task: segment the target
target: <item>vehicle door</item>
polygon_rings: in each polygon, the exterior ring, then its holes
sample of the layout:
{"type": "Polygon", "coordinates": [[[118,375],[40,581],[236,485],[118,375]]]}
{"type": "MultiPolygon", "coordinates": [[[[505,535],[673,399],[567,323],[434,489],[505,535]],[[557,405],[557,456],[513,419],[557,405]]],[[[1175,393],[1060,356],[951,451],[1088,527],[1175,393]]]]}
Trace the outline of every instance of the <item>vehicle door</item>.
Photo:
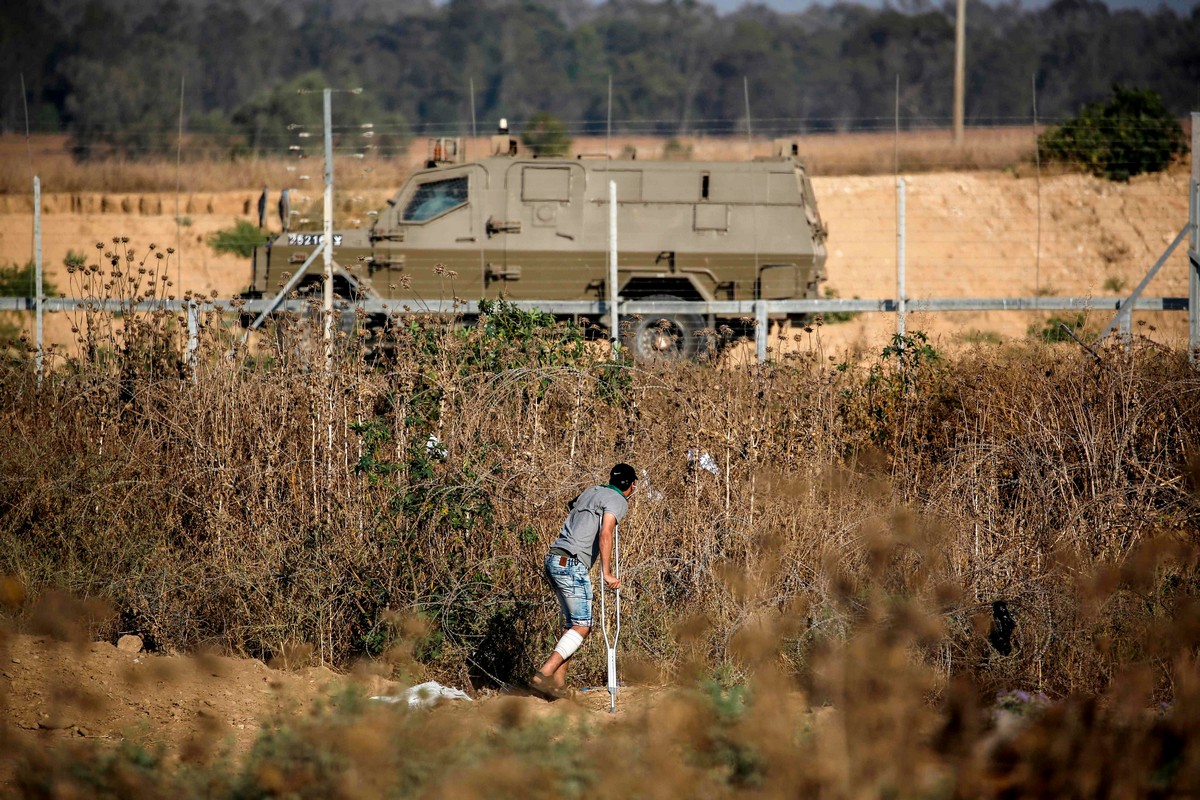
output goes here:
{"type": "Polygon", "coordinates": [[[517,162],[506,171],[504,219],[495,236],[504,239],[504,256],[502,268],[493,267],[485,273],[485,294],[489,297],[507,296],[511,298],[559,299],[579,293],[571,284],[569,265],[580,257],[585,181],[585,171],[581,165],[563,160],[545,163],[517,162]]]}
{"type": "Polygon", "coordinates": [[[480,165],[472,164],[417,174],[398,196],[395,204],[376,227],[374,262],[377,271],[386,268],[389,287],[404,284],[408,289],[381,293],[390,296],[417,297],[448,300],[454,297],[471,297],[480,295],[487,244],[482,209],[488,174],[480,165]]]}

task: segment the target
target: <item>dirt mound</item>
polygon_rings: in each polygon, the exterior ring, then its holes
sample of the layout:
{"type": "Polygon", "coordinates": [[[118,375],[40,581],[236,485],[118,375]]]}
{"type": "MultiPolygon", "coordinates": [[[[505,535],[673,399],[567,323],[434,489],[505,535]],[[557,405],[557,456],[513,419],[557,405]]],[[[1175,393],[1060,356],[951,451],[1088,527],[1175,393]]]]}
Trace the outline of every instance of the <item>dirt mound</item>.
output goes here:
{"type": "MultiPolygon", "coordinates": [[[[106,642],[74,644],[45,637],[14,635],[7,640],[0,662],[6,724],[34,736],[75,736],[116,739],[128,736],[165,745],[176,752],[201,740],[232,738],[240,749],[251,744],[261,722],[291,709],[304,708],[345,679],[322,667],[292,672],[271,669],[261,661],[217,656],[184,657],[123,651],[106,642]]],[[[378,689],[395,688],[381,682],[378,689]]]]}
{"type": "MultiPolygon", "coordinates": [[[[363,697],[400,694],[404,687],[365,670],[343,675],[319,666],[295,670],[275,669],[258,660],[211,655],[187,656],[126,652],[107,642],[72,643],[45,636],[9,635],[0,642],[0,742],[7,738],[30,745],[80,737],[116,742],[127,739],[151,747],[163,746],[170,758],[191,757],[229,745],[235,755],[245,754],[264,726],[310,713],[318,703],[348,691],[363,697]]],[[[594,713],[607,720],[608,694],[602,689],[580,691],[573,700],[551,703],[517,689],[508,694],[488,693],[474,700],[480,709],[503,702],[502,714],[530,718],[551,714],[594,713]]],[[[643,704],[651,689],[623,690],[619,712],[643,704]]],[[[0,757],[0,786],[5,771],[0,757]]]]}

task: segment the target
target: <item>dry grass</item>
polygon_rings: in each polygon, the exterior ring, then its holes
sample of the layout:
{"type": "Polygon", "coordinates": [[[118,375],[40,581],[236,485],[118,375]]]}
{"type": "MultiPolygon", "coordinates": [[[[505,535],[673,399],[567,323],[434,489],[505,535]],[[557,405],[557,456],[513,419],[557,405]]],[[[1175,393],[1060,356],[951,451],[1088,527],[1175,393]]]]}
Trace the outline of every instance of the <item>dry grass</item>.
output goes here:
{"type": "MultiPolygon", "coordinates": [[[[967,129],[962,148],[953,147],[952,131],[940,129],[901,132],[898,136],[890,132],[785,135],[780,138],[798,141],[800,155],[812,175],[858,175],[891,174],[897,167],[903,172],[994,170],[1017,166],[1033,160],[1035,137],[1031,127],[967,129]]],[[[750,142],[743,136],[670,138],[652,137],[614,137],[608,150],[614,154],[635,150],[639,159],[687,157],[697,160],[743,160],[772,154],[772,143],[758,136],[750,142]]],[[[604,154],[606,143],[602,137],[581,138],[575,140],[574,151],[604,154]]]]}
{"type": "MultiPolygon", "coordinates": [[[[40,390],[25,358],[0,370],[1,415],[11,443],[0,455],[0,567],[35,598],[53,586],[105,600],[159,647],[214,646],[266,658],[306,643],[318,659],[343,664],[363,654],[414,653],[427,674],[458,686],[491,687],[526,672],[551,645],[553,611],[537,569],[570,497],[620,459],[647,471],[621,535],[629,664],[641,679],[710,688],[620,727],[551,729],[513,713],[469,721],[348,710],[296,730],[270,732],[244,773],[217,765],[204,779],[270,791],[352,796],[362,786],[441,797],[562,792],[568,785],[605,795],[827,794],[831,797],[1089,795],[1095,779],[1119,796],[1188,791],[1196,779],[1197,700],[1198,503],[1200,386],[1184,355],[1146,341],[1093,358],[1072,346],[983,347],[940,360],[917,339],[862,366],[830,364],[818,346],[764,369],[611,365],[572,331],[502,314],[483,325],[452,332],[433,320],[397,320],[385,335],[386,355],[364,359],[359,338],[343,334],[326,374],[314,318],[291,319],[250,353],[234,345],[217,317],[208,318],[195,366],[181,359],[182,323],[170,315],[126,315],[122,326],[89,311],[80,358],[58,357],[40,390]],[[1051,707],[1021,699],[1023,716],[1008,728],[992,707],[997,691],[1045,692],[1051,707]],[[1005,601],[1017,625],[1006,648],[991,609],[1005,601]],[[796,692],[825,716],[801,713],[777,699],[796,692]],[[421,617],[424,628],[397,629],[396,613],[421,617]],[[720,474],[697,467],[700,453],[711,455],[720,474]]],[[[124,777],[162,793],[196,776],[145,764],[124,777]]],[[[110,268],[139,263],[117,242],[97,278],[132,295],[110,268]]],[[[595,684],[603,673],[603,648],[585,647],[575,675],[595,684]]],[[[78,780],[98,780],[108,761],[79,754],[78,780]]],[[[41,757],[32,751],[17,769],[36,795],[41,757]]]]}
{"type": "MultiPolygon", "coordinates": [[[[68,151],[66,136],[39,134],[28,144],[23,136],[0,135],[0,194],[30,195],[34,172],[40,177],[44,192],[67,193],[90,192],[120,193],[137,192],[172,193],[179,187],[184,193],[238,190],[265,184],[274,187],[303,185],[300,175],[308,175],[312,186],[319,186],[323,176],[320,159],[248,158],[217,160],[184,150],[184,159],[178,169],[174,159],[75,161],[68,151]]],[[[891,174],[899,158],[899,168],[905,172],[1007,168],[1032,160],[1034,135],[1029,128],[968,129],[962,149],[953,148],[948,130],[902,132],[898,138],[889,133],[852,133],[797,136],[801,155],[813,175],[891,174]]],[[[674,139],[658,137],[614,136],[610,143],[602,137],[577,137],[572,151],[577,154],[618,156],[635,152],[638,158],[687,157],[699,160],[739,160],[771,154],[771,143],[760,137],[749,143],[744,137],[691,136],[674,139]]],[[[407,153],[390,157],[336,158],[335,171],[338,187],[347,190],[392,190],[426,158],[425,141],[415,141],[407,153]]],[[[488,151],[486,136],[467,142],[467,156],[476,158],[488,151]]]]}
{"type": "MultiPolygon", "coordinates": [[[[257,187],[264,184],[272,187],[309,185],[319,187],[324,177],[321,158],[290,159],[282,157],[216,159],[184,151],[182,162],[177,166],[174,158],[150,158],[135,160],[116,158],[79,162],[74,159],[67,148],[67,136],[39,134],[28,145],[24,137],[10,134],[0,136],[0,194],[32,194],[32,176],[37,173],[44,192],[67,193],[92,192],[115,193],[143,192],[172,194],[178,188],[184,193],[224,191],[257,187]]],[[[336,157],[335,172],[340,187],[364,189],[395,189],[410,169],[407,159],[336,157]]]]}

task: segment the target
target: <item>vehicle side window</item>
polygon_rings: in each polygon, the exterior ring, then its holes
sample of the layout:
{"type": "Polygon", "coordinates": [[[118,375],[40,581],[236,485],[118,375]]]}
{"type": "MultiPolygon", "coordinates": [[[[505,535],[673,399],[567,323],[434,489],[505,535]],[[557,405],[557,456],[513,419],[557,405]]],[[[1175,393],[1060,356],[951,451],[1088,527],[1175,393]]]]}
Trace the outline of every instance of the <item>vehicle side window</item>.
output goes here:
{"type": "Polygon", "coordinates": [[[467,203],[468,193],[468,176],[462,176],[445,180],[429,182],[419,185],[404,209],[403,221],[418,222],[425,221],[467,203]]]}

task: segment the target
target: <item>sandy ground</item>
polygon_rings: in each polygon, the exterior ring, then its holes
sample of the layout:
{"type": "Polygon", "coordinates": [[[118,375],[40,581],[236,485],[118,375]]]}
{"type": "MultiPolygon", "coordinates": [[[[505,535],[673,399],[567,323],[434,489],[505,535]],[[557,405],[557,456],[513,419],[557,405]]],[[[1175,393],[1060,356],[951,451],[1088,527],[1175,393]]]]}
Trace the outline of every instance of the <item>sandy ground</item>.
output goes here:
{"type": "MultiPolygon", "coordinates": [[[[1126,184],[1114,184],[1080,175],[1031,176],[1005,172],[940,173],[905,176],[907,297],[1118,296],[1133,289],[1187,222],[1187,172],[1178,168],[1169,174],[1142,176],[1126,184]]],[[[260,190],[182,195],[177,228],[174,195],[44,194],[43,249],[48,277],[62,294],[73,293],[62,261],[71,250],[93,258],[96,243],[127,235],[140,252],[152,243],[180,251],[171,272],[174,288],[228,297],[241,291],[249,281],[249,264],[242,258],[216,255],[206,242],[212,232],[251,217],[260,190]]],[[[897,190],[892,176],[816,178],[814,182],[822,216],[830,228],[827,288],[840,297],[879,298],[896,296],[897,190]]],[[[906,325],[942,342],[1018,337],[1050,315],[1018,312],[914,314],[906,325]]],[[[32,197],[0,195],[0,263],[22,263],[32,255],[32,197]]],[[[895,316],[876,313],[821,328],[822,343],[830,352],[849,347],[874,348],[895,331],[895,316]]],[[[1180,247],[1146,290],[1146,296],[1187,296],[1186,248],[1180,247]]],[[[386,191],[364,191],[338,199],[339,224],[367,224],[365,210],[384,204],[386,191]]],[[[1181,342],[1186,339],[1186,313],[1139,315],[1158,341],[1181,342]]],[[[71,341],[68,322],[52,316],[47,323],[48,340],[65,345],[71,341]]],[[[321,197],[300,191],[294,203],[305,215],[318,209],[321,197]]],[[[1099,310],[1088,323],[1101,328],[1111,317],[1099,310]]]]}
{"type": "MultiPolygon", "coordinates": [[[[321,666],[290,670],[271,667],[259,660],[211,656],[190,657],[120,650],[109,642],[68,642],[46,636],[0,634],[0,796],[11,777],[11,763],[6,760],[22,749],[81,739],[114,743],[131,739],[151,750],[162,747],[168,759],[200,760],[227,750],[237,759],[245,755],[264,726],[308,714],[320,699],[331,699],[349,690],[363,697],[400,694],[406,686],[372,675],[369,668],[341,675],[321,666]]],[[[587,713],[601,723],[614,720],[654,702],[663,692],[652,688],[632,687],[621,689],[615,715],[609,713],[609,694],[600,687],[576,693],[573,698],[549,702],[520,689],[482,694],[469,701],[445,701],[428,713],[445,713],[441,707],[487,711],[503,700],[510,712],[527,719],[546,715],[587,713]]]]}

